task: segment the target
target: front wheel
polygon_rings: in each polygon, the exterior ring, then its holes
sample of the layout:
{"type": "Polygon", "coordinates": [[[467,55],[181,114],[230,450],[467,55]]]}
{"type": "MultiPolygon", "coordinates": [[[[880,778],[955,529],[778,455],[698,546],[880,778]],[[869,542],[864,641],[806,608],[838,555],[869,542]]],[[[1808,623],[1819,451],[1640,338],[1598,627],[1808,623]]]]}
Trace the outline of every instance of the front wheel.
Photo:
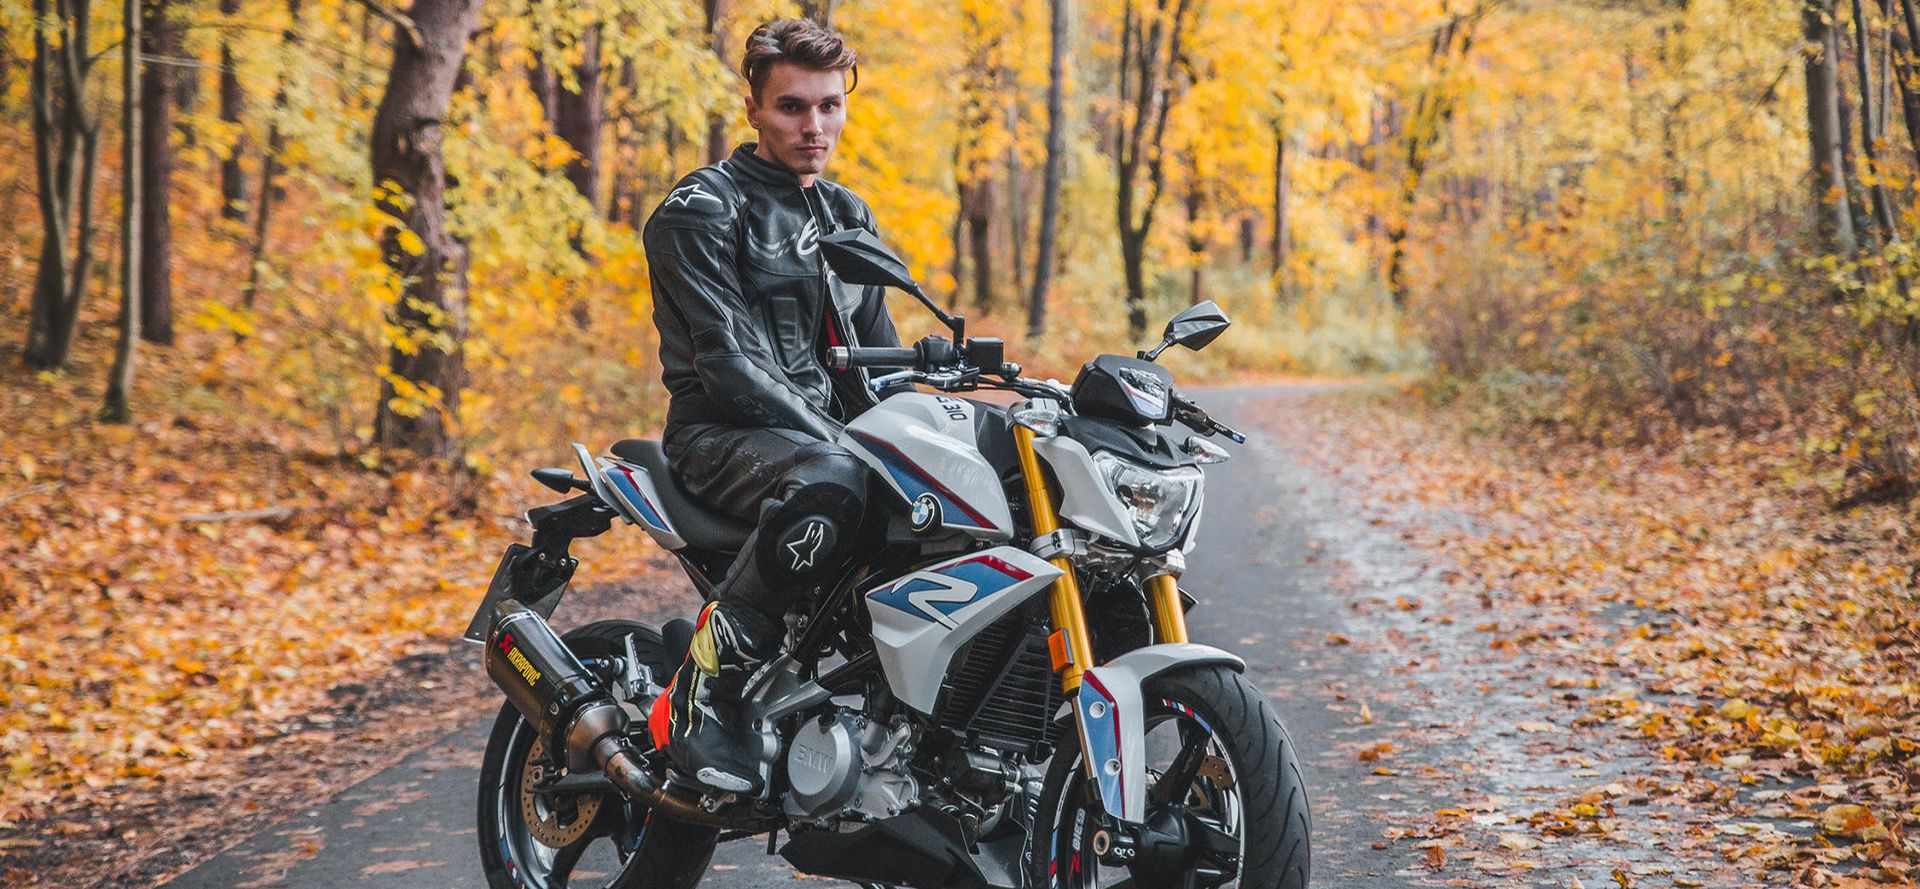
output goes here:
{"type": "MultiPolygon", "coordinates": [[[[482,764],[478,800],[478,830],[482,864],[490,889],[561,889],[565,887],[604,886],[614,889],[691,889],[700,881],[716,844],[717,830],[671,821],[614,793],[565,796],[536,792],[542,772],[555,766],[537,733],[510,704],[503,706],[490,734],[482,764]]],[[[588,624],[563,635],[567,647],[585,663],[624,655],[626,637],[632,636],[636,655],[660,678],[676,668],[656,629],[635,622],[611,620],[588,624]]]]}
{"type": "Polygon", "coordinates": [[[1143,689],[1149,777],[1148,806],[1144,825],[1131,830],[1113,825],[1087,782],[1077,742],[1069,741],[1052,758],[1034,816],[1032,885],[1069,889],[1124,885],[1148,889],[1207,889],[1228,885],[1258,889],[1303,889],[1310,883],[1310,818],[1305,787],[1290,737],[1261,694],[1235,672],[1219,665],[1172,669],[1147,681],[1143,689]]]}

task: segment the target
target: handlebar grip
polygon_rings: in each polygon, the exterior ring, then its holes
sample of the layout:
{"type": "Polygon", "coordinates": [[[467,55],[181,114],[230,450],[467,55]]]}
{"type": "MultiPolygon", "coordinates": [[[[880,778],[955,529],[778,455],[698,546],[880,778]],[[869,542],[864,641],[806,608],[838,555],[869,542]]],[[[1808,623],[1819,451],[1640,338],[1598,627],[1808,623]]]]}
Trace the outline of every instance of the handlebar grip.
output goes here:
{"type": "Polygon", "coordinates": [[[909,347],[832,347],[829,351],[829,364],[836,370],[844,370],[854,367],[915,367],[919,360],[917,349],[909,347]]]}

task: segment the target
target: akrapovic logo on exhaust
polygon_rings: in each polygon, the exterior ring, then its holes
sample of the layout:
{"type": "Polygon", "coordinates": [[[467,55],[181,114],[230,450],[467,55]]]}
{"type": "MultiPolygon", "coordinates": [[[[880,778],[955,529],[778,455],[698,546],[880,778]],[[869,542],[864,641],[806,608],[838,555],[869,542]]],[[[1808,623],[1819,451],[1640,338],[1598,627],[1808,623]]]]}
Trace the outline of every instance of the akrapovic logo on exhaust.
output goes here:
{"type": "Polygon", "coordinates": [[[515,644],[513,635],[509,632],[502,634],[497,646],[499,650],[503,652],[509,664],[513,666],[530,687],[535,685],[541,676],[541,672],[532,666],[528,660],[519,650],[515,644]]]}

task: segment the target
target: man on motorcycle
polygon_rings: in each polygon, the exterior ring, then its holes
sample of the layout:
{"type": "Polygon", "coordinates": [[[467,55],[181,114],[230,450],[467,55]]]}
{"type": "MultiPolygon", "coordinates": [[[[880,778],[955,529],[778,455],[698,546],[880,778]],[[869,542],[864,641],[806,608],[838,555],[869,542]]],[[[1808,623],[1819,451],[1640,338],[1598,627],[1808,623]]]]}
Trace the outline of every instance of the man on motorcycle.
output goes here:
{"type": "Polygon", "coordinates": [[[742,747],[739,701],[751,669],[776,653],[784,633],[784,615],[796,597],[846,558],[864,513],[868,469],[835,439],[843,424],[875,401],[857,372],[838,377],[825,366],[824,353],[831,345],[898,346],[898,337],[880,290],[841,283],[827,270],[818,249],[818,236],[848,227],[874,228],[872,211],[843,186],[821,179],[846,121],[847,75],[857,59],[838,34],[807,20],[778,20],[761,26],[748,38],[741,69],[750,87],[744,105],[759,141],[741,145],[728,158],[685,176],[656,209],[644,229],[664,383],[671,397],[662,443],[679,482],[693,496],[756,525],[709,604],[700,613],[688,656],[650,714],[650,731],[678,768],[714,790],[753,794],[762,787],[757,766],[742,747]]]}

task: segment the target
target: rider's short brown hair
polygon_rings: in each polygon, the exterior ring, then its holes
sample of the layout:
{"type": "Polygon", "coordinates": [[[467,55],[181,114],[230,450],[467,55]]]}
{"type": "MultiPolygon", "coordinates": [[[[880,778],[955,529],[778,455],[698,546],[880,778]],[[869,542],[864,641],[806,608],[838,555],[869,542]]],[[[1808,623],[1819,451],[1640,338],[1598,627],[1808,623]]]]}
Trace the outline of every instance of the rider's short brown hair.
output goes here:
{"type": "Polygon", "coordinates": [[[741,67],[753,95],[757,101],[775,63],[787,62],[818,70],[854,71],[857,79],[857,56],[837,32],[807,19],[780,19],[763,24],[754,30],[747,40],[741,67]]]}

